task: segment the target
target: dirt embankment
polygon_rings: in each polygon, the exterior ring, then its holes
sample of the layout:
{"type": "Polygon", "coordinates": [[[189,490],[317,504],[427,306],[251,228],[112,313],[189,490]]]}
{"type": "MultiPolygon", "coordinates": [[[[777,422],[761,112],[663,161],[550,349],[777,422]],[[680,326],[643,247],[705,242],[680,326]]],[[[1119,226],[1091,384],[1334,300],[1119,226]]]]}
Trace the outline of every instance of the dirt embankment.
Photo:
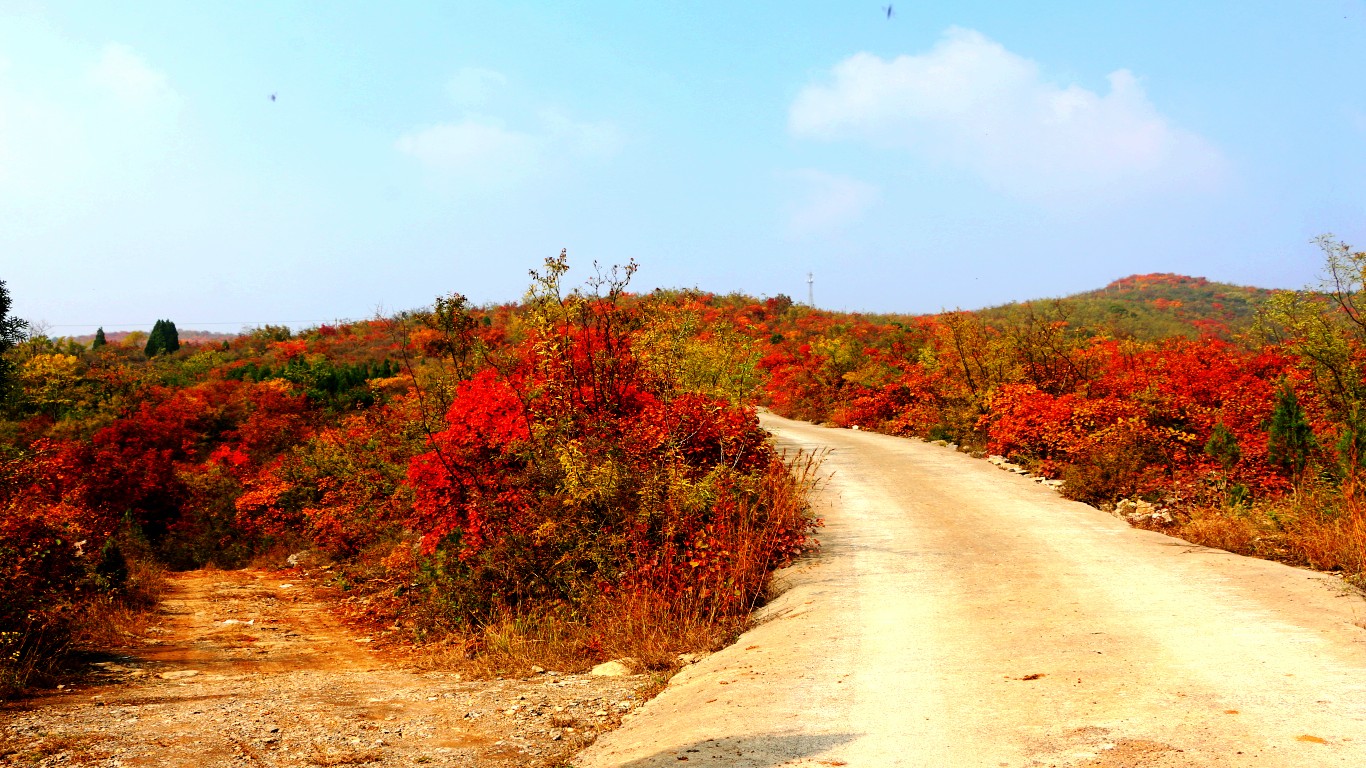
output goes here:
{"type": "Polygon", "coordinates": [[[328,611],[319,587],[288,572],[204,571],[172,575],[169,593],[147,633],[97,661],[89,679],[50,693],[0,706],[0,764],[48,766],[84,765],[189,767],[351,765],[551,766],[561,764],[586,743],[634,711],[644,678],[530,672],[524,679],[465,681],[458,674],[414,671],[400,653],[376,648],[378,643],[343,626],[328,611]]]}

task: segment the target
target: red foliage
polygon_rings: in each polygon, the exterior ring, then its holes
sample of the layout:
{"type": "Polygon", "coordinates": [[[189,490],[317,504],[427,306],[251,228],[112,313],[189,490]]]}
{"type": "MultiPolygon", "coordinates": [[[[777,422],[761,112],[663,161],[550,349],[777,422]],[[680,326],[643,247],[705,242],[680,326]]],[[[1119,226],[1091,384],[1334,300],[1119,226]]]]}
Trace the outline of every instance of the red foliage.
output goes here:
{"type": "Polygon", "coordinates": [[[18,680],[9,678],[11,668],[21,670],[33,659],[60,652],[69,638],[70,626],[90,593],[99,555],[112,527],[109,520],[90,515],[85,508],[66,499],[67,490],[77,480],[62,447],[40,440],[27,454],[0,462],[0,596],[0,695],[18,680]]]}
{"type": "Polygon", "coordinates": [[[446,537],[459,532],[462,558],[478,552],[484,546],[488,528],[495,527],[494,536],[527,520],[525,513],[532,497],[524,475],[528,463],[520,450],[530,437],[525,409],[514,388],[489,368],[459,386],[446,418],[447,428],[432,437],[432,450],[412,458],[408,478],[414,490],[413,525],[423,533],[424,548],[430,553],[446,537]]]}
{"type": "Polygon", "coordinates": [[[1216,424],[1221,423],[1236,437],[1242,456],[1230,471],[1231,479],[1257,491],[1283,491],[1286,483],[1267,465],[1265,424],[1270,414],[1276,381],[1293,371],[1287,358],[1270,351],[1250,353],[1214,339],[1200,341],[1172,340],[1156,348],[1131,348],[1112,342],[1098,343],[1087,353],[1102,358],[1101,375],[1086,391],[1053,396],[1024,385],[1004,385],[996,391],[984,423],[988,432],[988,451],[1038,462],[1045,473],[1058,474],[1064,465],[1086,461],[1093,453],[1119,441],[1138,444],[1162,457],[1162,466],[1171,485],[1191,484],[1219,469],[1219,463],[1203,451],[1216,424]]]}
{"type": "Polygon", "coordinates": [[[647,471],[657,466],[662,459],[672,457],[691,478],[699,478],[720,465],[746,474],[763,470],[773,459],[765,441],[766,433],[757,428],[757,421],[753,415],[712,398],[697,394],[685,394],[667,401],[650,400],[625,423],[621,443],[639,471],[647,471]]]}

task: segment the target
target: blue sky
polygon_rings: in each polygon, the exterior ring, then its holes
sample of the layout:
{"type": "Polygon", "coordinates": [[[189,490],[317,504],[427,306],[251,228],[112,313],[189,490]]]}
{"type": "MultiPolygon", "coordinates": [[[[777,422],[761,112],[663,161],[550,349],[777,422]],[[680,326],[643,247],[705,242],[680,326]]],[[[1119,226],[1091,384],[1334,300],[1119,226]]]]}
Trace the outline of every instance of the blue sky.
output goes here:
{"type": "Polygon", "coordinates": [[[1366,0],[1146,2],[896,2],[891,20],[874,3],[446,3],[0,2],[0,270],[20,316],[47,324],[53,335],[145,326],[165,316],[184,328],[227,330],[268,323],[313,324],[423,306],[438,294],[458,290],[478,302],[516,300],[541,259],[567,248],[580,276],[594,263],[640,262],[636,289],[664,286],[804,298],[810,270],[819,306],[847,310],[925,312],[1073,293],[1134,273],[1177,272],[1266,287],[1298,287],[1315,280],[1320,257],[1308,240],[1327,231],[1366,247],[1366,0]]]}

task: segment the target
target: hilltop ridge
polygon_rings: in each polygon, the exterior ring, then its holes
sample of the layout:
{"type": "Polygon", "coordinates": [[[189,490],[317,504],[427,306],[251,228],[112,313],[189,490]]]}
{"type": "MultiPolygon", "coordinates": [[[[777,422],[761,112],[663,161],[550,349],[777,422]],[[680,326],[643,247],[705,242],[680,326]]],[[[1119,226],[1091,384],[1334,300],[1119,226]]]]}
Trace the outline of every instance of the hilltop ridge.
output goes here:
{"type": "Polygon", "coordinates": [[[1258,310],[1275,291],[1271,289],[1211,281],[1203,277],[1166,273],[1132,274],[1115,280],[1102,288],[1058,298],[1015,302],[979,310],[979,314],[989,318],[1008,318],[1020,313],[1032,311],[1041,305],[1055,308],[1075,327],[1082,327],[1120,337],[1150,340],[1178,336],[1193,338],[1210,335],[1225,338],[1250,329],[1258,310]]]}

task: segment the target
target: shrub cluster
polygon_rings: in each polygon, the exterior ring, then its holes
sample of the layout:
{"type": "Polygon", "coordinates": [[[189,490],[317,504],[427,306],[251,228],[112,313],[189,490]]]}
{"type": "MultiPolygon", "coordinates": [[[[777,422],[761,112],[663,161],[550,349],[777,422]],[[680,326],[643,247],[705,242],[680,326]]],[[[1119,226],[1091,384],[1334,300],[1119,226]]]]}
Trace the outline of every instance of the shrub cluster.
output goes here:
{"type": "Polygon", "coordinates": [[[185,341],[144,354],[140,335],[94,347],[37,337],[20,342],[4,359],[20,376],[0,424],[0,593],[0,667],[11,690],[69,649],[91,607],[128,597],[129,555],[175,568],[234,567],[307,548],[338,562],[346,586],[369,594],[372,615],[420,617],[411,627],[421,637],[459,636],[473,653],[490,651],[482,638],[499,627],[566,637],[578,664],[617,651],[659,661],[690,643],[713,643],[734,629],[763,594],[767,574],[809,546],[812,527],[801,484],[771,447],[745,397],[756,381],[748,339],[700,318],[697,297],[682,292],[639,297],[626,292],[633,265],[568,292],[560,285],[568,264],[563,253],[538,274],[526,301],[517,306],[474,308],[458,295],[441,297],[431,309],[387,319],[303,331],[267,327],[224,343],[185,341]]]}

